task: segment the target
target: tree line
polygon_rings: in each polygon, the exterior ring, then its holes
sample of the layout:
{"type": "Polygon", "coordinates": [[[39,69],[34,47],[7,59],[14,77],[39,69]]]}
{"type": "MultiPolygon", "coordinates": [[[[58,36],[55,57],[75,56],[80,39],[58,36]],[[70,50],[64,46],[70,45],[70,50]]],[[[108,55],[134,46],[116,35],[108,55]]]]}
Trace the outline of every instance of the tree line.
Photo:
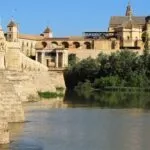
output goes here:
{"type": "Polygon", "coordinates": [[[107,54],[101,53],[99,54],[96,59],[94,59],[90,57],[86,59],[79,61],[79,60],[76,56],[71,54],[69,57],[69,67],[65,72],[65,77],[66,85],[68,89],[74,89],[76,88],[84,90],[97,89],[103,89],[107,87],[132,87],[149,88],[150,86],[150,55],[148,51],[149,50],[144,50],[144,52],[141,56],[136,53],[131,51],[126,50],[122,50],[122,51],[114,53],[110,55],[105,55],[107,54]]]}

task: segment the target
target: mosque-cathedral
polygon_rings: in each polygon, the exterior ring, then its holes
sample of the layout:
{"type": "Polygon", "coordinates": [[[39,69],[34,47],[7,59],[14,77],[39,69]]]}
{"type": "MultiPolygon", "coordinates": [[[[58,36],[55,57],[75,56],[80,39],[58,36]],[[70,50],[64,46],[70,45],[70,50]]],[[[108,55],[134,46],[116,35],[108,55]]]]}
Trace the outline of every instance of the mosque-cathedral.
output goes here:
{"type": "Polygon", "coordinates": [[[107,32],[84,32],[82,36],[76,37],[72,36],[68,37],[53,37],[53,33],[51,29],[47,27],[42,34],[36,35],[27,34],[23,34],[18,31],[18,27],[15,21],[11,20],[7,27],[7,32],[4,34],[7,42],[14,42],[12,43],[18,42],[20,46],[20,51],[25,54],[25,55],[36,59],[36,60],[49,67],[65,67],[67,64],[67,55],[72,53],[76,55],[82,59],[90,56],[94,57],[101,52],[108,54],[118,51],[127,49],[133,51],[137,52],[141,55],[146,45],[149,49],[150,45],[149,39],[150,21],[150,17],[142,16],[134,16],[132,9],[129,3],[126,9],[125,16],[112,16],[110,19],[108,30],[107,32]],[[58,50],[54,52],[54,48],[58,50]]]}

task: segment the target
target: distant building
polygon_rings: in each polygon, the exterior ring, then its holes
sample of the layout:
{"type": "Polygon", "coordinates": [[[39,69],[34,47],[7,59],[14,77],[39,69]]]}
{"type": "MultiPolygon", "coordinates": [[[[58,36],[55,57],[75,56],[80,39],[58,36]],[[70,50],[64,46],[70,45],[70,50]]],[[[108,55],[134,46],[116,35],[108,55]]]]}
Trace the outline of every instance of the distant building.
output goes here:
{"type": "Polygon", "coordinates": [[[142,53],[145,46],[150,48],[150,44],[148,36],[149,31],[150,27],[149,17],[143,16],[134,16],[133,11],[129,3],[126,9],[125,16],[111,16],[108,31],[100,32],[84,32],[82,36],[57,37],[53,37],[53,32],[48,26],[42,33],[38,35],[27,34],[23,34],[18,31],[18,25],[12,19],[7,26],[7,31],[5,35],[6,40],[8,43],[15,42],[19,43],[20,47],[20,51],[26,55],[50,67],[65,67],[67,64],[66,50],[69,54],[74,53],[80,58],[85,58],[89,56],[95,57],[101,52],[108,54],[115,52],[119,50],[124,50],[126,49],[137,52],[140,54],[142,53]],[[60,60],[56,60],[59,59],[53,56],[58,56],[59,58],[60,60]],[[62,59],[61,65],[58,63],[62,59]],[[41,45],[44,43],[43,48],[41,45]],[[141,38],[144,37],[144,41],[143,38],[141,38]]]}

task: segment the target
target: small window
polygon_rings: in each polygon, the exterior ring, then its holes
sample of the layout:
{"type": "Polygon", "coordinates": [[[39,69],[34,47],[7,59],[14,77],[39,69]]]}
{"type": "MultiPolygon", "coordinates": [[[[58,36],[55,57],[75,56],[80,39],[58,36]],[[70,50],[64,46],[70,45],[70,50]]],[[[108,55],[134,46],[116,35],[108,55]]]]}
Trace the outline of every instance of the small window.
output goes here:
{"type": "Polygon", "coordinates": [[[131,37],[127,36],[127,40],[131,39],[129,38],[131,37]]]}
{"type": "Polygon", "coordinates": [[[10,29],[9,27],[9,31],[12,31],[11,27],[10,29]]]}
{"type": "Polygon", "coordinates": [[[9,36],[10,39],[12,37],[10,33],[9,36]]]}

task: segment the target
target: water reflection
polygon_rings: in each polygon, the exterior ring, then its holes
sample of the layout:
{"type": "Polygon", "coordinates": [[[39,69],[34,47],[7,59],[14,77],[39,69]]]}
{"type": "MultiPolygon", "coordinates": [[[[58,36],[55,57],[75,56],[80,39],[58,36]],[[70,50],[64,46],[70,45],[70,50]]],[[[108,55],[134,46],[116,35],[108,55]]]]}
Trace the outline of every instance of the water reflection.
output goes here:
{"type": "Polygon", "coordinates": [[[27,122],[23,124],[10,124],[11,144],[6,146],[0,147],[0,150],[66,150],[145,150],[149,149],[150,145],[149,138],[150,140],[149,124],[150,126],[150,113],[149,108],[150,104],[149,95],[148,93],[90,93],[86,94],[67,92],[63,102],[68,103],[70,107],[66,108],[61,106],[59,101],[58,105],[54,108],[51,102],[46,101],[44,102],[39,102],[31,104],[24,106],[27,108],[26,114],[26,118],[27,122]],[[110,108],[125,108],[123,109],[109,109],[110,108]],[[107,109],[99,109],[102,107],[107,109]]]}
{"type": "Polygon", "coordinates": [[[20,134],[19,138],[14,138],[14,142],[10,144],[10,150],[61,150],[122,150],[145,150],[149,149],[150,145],[149,141],[150,135],[149,129],[150,119],[150,113],[142,111],[135,109],[130,110],[126,109],[121,110],[121,109],[116,110],[91,108],[70,108],[66,109],[51,109],[41,110],[41,109],[28,112],[27,119],[32,121],[24,125],[23,133],[20,134]]]}
{"type": "Polygon", "coordinates": [[[131,93],[119,92],[87,92],[85,91],[81,93],[79,90],[79,92],[75,92],[69,91],[67,93],[66,91],[65,102],[67,103],[73,106],[73,107],[80,106],[91,106],[89,107],[97,106],[103,108],[138,108],[149,109],[150,107],[150,101],[149,96],[150,98],[150,93],[143,92],[135,93],[129,92],[131,93]]]}

